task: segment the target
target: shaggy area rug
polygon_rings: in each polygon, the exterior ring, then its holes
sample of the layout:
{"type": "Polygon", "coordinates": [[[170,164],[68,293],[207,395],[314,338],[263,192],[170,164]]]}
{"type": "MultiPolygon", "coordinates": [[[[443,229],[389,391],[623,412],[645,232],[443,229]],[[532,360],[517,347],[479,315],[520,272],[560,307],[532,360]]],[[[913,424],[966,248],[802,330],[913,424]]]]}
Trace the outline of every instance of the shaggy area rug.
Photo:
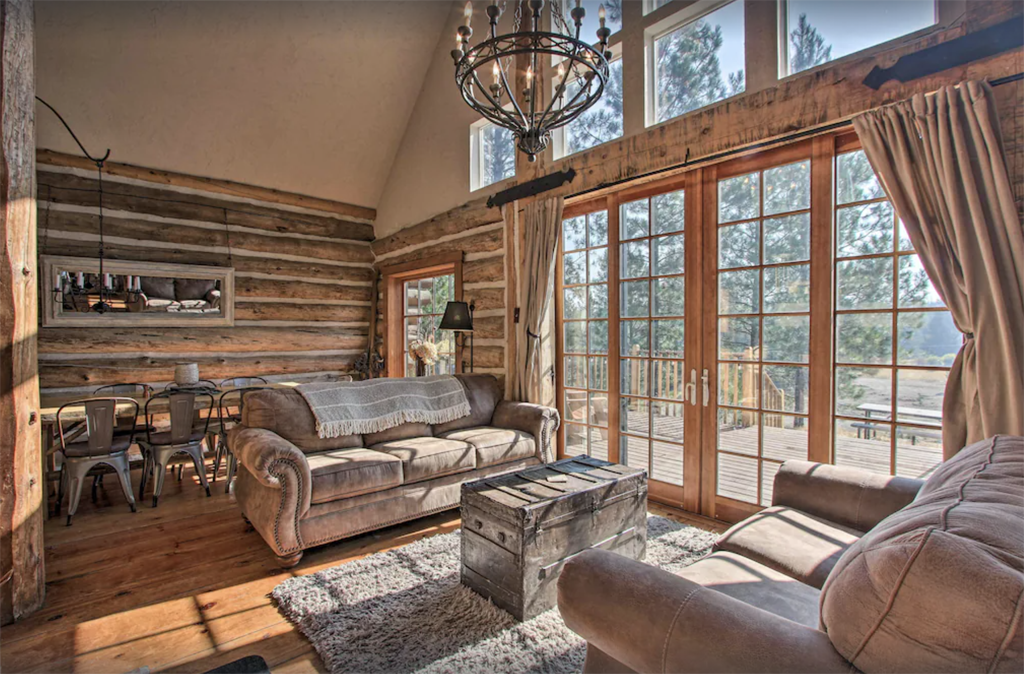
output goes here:
{"type": "MultiPolygon", "coordinates": [[[[332,673],[428,672],[500,674],[506,672],[580,672],[585,652],[585,642],[567,628],[555,608],[523,624],[459,583],[460,557],[459,531],[423,539],[407,546],[328,569],[318,573],[290,579],[276,587],[272,594],[283,612],[311,642],[332,673]]],[[[707,554],[717,534],[655,516],[649,516],[646,562],[674,572],[707,554]]]]}

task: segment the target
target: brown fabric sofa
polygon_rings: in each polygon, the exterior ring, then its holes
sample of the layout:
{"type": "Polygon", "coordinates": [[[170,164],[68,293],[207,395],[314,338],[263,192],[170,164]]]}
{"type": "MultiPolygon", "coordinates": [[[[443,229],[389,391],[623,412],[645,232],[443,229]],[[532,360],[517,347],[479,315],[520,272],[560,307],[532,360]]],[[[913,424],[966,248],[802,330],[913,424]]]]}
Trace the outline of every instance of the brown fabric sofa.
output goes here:
{"type": "Polygon", "coordinates": [[[277,555],[283,567],[298,564],[304,549],[459,506],[461,483],[554,460],[553,438],[559,424],[557,410],[537,405],[502,400],[497,380],[490,375],[458,375],[470,402],[471,416],[436,426],[408,423],[379,433],[319,439],[312,412],[297,390],[267,389],[247,393],[241,423],[229,432],[229,445],[240,463],[233,490],[242,512],[277,555]]]}
{"type": "Polygon", "coordinates": [[[772,507],[734,526],[719,539],[714,552],[676,575],[605,551],[587,551],[566,564],[558,583],[558,606],[567,625],[588,641],[585,672],[1024,672],[1024,438],[999,436],[968,447],[938,468],[927,481],[884,477],[858,470],[804,462],[786,462],[776,476],[772,507]]]}

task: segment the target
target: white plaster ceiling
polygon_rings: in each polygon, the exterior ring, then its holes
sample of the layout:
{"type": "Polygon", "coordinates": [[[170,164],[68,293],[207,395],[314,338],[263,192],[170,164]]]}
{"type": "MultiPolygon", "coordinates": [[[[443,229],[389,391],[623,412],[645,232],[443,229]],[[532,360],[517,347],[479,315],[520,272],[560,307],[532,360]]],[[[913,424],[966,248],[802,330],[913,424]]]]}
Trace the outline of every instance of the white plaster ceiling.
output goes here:
{"type": "MultiPolygon", "coordinates": [[[[367,0],[360,2],[36,2],[36,92],[63,114],[92,154],[111,148],[113,161],[259,185],[376,208],[449,11],[450,0],[367,0]]],[[[37,105],[37,146],[77,154],[77,147],[49,111],[37,105]]]]}

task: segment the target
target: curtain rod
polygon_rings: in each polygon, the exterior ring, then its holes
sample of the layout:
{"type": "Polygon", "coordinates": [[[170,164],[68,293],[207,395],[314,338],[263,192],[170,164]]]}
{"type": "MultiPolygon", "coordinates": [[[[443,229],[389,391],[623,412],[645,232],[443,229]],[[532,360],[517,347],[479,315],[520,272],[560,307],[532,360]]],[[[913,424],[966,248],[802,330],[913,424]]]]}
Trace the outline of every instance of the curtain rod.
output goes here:
{"type": "MultiPolygon", "coordinates": [[[[712,162],[735,155],[752,151],[762,149],[843,128],[852,125],[852,120],[845,120],[821,126],[797,131],[783,136],[734,149],[726,150],[699,158],[700,163],[712,162]]],[[[694,162],[689,159],[689,149],[687,148],[686,157],[683,162],[655,170],[602,184],[574,194],[569,197],[574,199],[597,191],[604,190],[644,178],[686,168],[694,162]]],[[[1014,82],[1024,79],[1024,71],[989,81],[990,86],[995,87],[1014,82]]]]}

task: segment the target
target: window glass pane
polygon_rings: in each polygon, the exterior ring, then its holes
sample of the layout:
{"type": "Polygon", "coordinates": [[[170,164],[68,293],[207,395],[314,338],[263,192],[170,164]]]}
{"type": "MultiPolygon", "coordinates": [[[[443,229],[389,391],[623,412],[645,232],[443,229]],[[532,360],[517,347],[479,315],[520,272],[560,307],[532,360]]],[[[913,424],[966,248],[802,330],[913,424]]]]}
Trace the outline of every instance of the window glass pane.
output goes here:
{"type": "Polygon", "coordinates": [[[912,365],[940,367],[950,367],[963,343],[963,336],[955,326],[950,313],[945,311],[934,311],[930,312],[901,312],[897,320],[898,340],[897,363],[901,365],[912,365]]]}
{"type": "Polygon", "coordinates": [[[764,269],[764,313],[798,312],[809,311],[810,265],[788,265],[779,267],[771,267],[764,269]]]}
{"type": "Polygon", "coordinates": [[[757,313],[759,308],[760,273],[756,270],[719,273],[719,314],[746,314],[757,313]]]}
{"type": "Polygon", "coordinates": [[[685,192],[681,190],[674,192],[655,196],[651,198],[654,222],[653,233],[658,234],[680,231],[684,230],[685,218],[685,192]]]}
{"type": "Polygon", "coordinates": [[[870,368],[836,367],[836,413],[845,416],[888,419],[891,407],[892,391],[891,369],[885,368],[870,368]]]}
{"type": "Polygon", "coordinates": [[[643,11],[644,15],[648,14],[656,10],[672,1],[673,0],[644,0],[643,5],[643,11]]]}
{"type": "Polygon", "coordinates": [[[766,264],[805,261],[810,259],[810,213],[794,215],[764,220],[764,256],[766,264]]]}
{"type": "Polygon", "coordinates": [[[684,404],[680,403],[655,402],[652,407],[653,427],[653,433],[655,437],[682,442],[684,438],[684,404]]]}
{"type": "MultiPolygon", "coordinates": [[[[758,495],[758,460],[754,458],[741,457],[730,454],[719,453],[718,458],[717,483],[717,493],[722,496],[745,502],[756,504],[758,495]]],[[[720,447],[725,448],[720,439],[720,447]]]]}
{"type": "Polygon", "coordinates": [[[723,409],[718,409],[718,443],[719,449],[757,457],[759,440],[757,424],[758,414],[741,410],[723,409]]]}
{"type": "Polygon", "coordinates": [[[764,316],[763,321],[763,346],[762,359],[768,361],[799,363],[807,363],[809,359],[809,336],[810,318],[806,316],[764,316]]]}
{"type": "Polygon", "coordinates": [[[604,284],[590,286],[587,288],[589,295],[589,311],[592,318],[608,318],[608,286],[604,284]]]}
{"type": "Polygon", "coordinates": [[[759,349],[759,322],[757,318],[734,318],[719,318],[719,345],[718,358],[724,360],[757,360],[759,349]]]}
{"type": "Polygon", "coordinates": [[[941,436],[941,432],[937,429],[925,429],[910,427],[898,426],[896,430],[896,474],[900,476],[922,479],[927,478],[943,460],[941,436]]]}
{"type": "Polygon", "coordinates": [[[648,396],[648,383],[649,361],[642,359],[622,359],[620,366],[620,370],[622,385],[621,393],[624,395],[643,396],[648,396]]]}
{"type": "Polygon", "coordinates": [[[626,356],[643,356],[645,357],[649,355],[649,321],[628,320],[621,322],[620,342],[621,355],[626,356]]]}
{"type": "Polygon", "coordinates": [[[564,378],[565,386],[577,388],[586,388],[587,383],[586,374],[586,359],[581,356],[568,356],[564,358],[564,378]]]}
{"type": "Polygon", "coordinates": [[[479,187],[483,187],[515,176],[515,155],[516,151],[514,136],[510,130],[492,124],[488,124],[479,130],[480,148],[480,169],[481,183],[479,187]]]}
{"type": "Polygon", "coordinates": [[[718,388],[720,404],[736,407],[757,408],[759,402],[761,385],[760,378],[760,368],[758,364],[736,363],[719,363],[719,383],[718,388]]]}
{"type": "Polygon", "coordinates": [[[891,308],[893,299],[893,260],[891,256],[838,262],[837,267],[837,308],[855,310],[891,308]]]}
{"type": "Polygon", "coordinates": [[[856,314],[839,314],[836,318],[836,361],[842,363],[867,364],[892,364],[892,313],[858,313],[856,314]]]}
{"type": "Polygon", "coordinates": [[[654,259],[653,268],[653,275],[657,276],[683,273],[685,269],[685,234],[677,234],[654,238],[652,242],[654,259]]]}
{"type": "Polygon", "coordinates": [[[563,305],[563,317],[567,319],[581,319],[586,318],[586,298],[585,294],[586,288],[582,287],[574,287],[572,288],[564,288],[563,293],[564,298],[563,305]]]}
{"type": "Polygon", "coordinates": [[[838,209],[837,256],[846,257],[891,252],[893,248],[894,222],[894,212],[890,202],[874,202],[838,209]]]}
{"type": "Polygon", "coordinates": [[[837,159],[837,204],[843,204],[885,197],[884,192],[862,149],[851,153],[839,155],[837,159]]]}
{"type": "Polygon", "coordinates": [[[565,429],[565,452],[567,456],[583,455],[587,454],[587,427],[574,424],[566,424],[565,429]]]}
{"type": "Polygon", "coordinates": [[[565,389],[565,403],[566,417],[568,421],[585,423],[588,418],[588,395],[586,391],[565,389]]]}
{"type": "Polygon", "coordinates": [[[578,321],[564,323],[564,350],[568,353],[576,353],[581,354],[586,353],[586,322],[578,321]]]}
{"type": "Polygon", "coordinates": [[[772,506],[772,499],[775,475],[781,467],[781,464],[776,463],[769,461],[763,461],[761,464],[761,495],[760,506],[772,506]]]}
{"type": "Polygon", "coordinates": [[[661,122],[743,92],[745,88],[744,66],[745,62],[744,1],[736,0],[655,40],[653,52],[655,72],[655,122],[661,122]]]}
{"type": "Polygon", "coordinates": [[[759,174],[753,173],[719,181],[719,224],[759,217],[759,191],[760,179],[759,174]]]}
{"type": "Polygon", "coordinates": [[[608,369],[607,358],[603,357],[589,357],[588,361],[589,367],[588,382],[590,390],[608,391],[608,369]]]}
{"type": "Polygon", "coordinates": [[[647,236],[649,232],[648,228],[649,206],[647,199],[637,201],[628,203],[621,205],[620,216],[621,238],[624,240],[637,238],[647,236]]]}
{"type": "Polygon", "coordinates": [[[650,315],[649,280],[631,281],[622,283],[622,316],[627,317],[646,317],[650,315]]]}
{"type": "MultiPolygon", "coordinates": [[[[621,137],[623,133],[623,90],[622,81],[623,73],[622,58],[612,61],[609,65],[609,78],[602,95],[595,104],[585,111],[577,118],[564,127],[565,141],[564,154],[555,157],[567,156],[621,137]]],[[[562,101],[566,103],[572,100],[579,91],[582,81],[578,79],[566,84],[562,101]]],[[[560,79],[556,76],[553,86],[558,87],[560,79]]]]}
{"type": "Polygon", "coordinates": [[[584,248],[586,247],[586,220],[585,216],[579,216],[574,218],[568,219],[563,221],[563,252],[567,252],[584,248]]]}
{"type": "Polygon", "coordinates": [[[621,274],[623,278],[633,278],[650,276],[650,253],[648,240],[641,240],[621,244],[622,253],[621,270],[621,274]]]}
{"type": "Polygon", "coordinates": [[[899,292],[898,303],[901,308],[945,307],[943,303],[917,255],[905,255],[899,257],[899,292]]]}
{"type": "Polygon", "coordinates": [[[563,283],[566,285],[581,284],[586,282],[586,252],[569,253],[563,256],[563,283]]]}
{"type": "Polygon", "coordinates": [[[762,409],[767,410],[785,412],[793,412],[805,414],[808,412],[809,368],[777,365],[763,365],[763,374],[762,409]]]}
{"type": "Polygon", "coordinates": [[[898,245],[898,249],[901,251],[910,251],[914,250],[913,244],[910,239],[909,235],[902,220],[900,219],[897,224],[899,234],[898,245]]]}
{"type": "Polygon", "coordinates": [[[608,460],[608,431],[603,428],[590,428],[590,456],[603,460],[608,460]]]}
{"type": "Polygon", "coordinates": [[[649,470],[649,461],[650,441],[647,440],[624,435],[620,437],[620,462],[631,467],[649,470]]]}
{"type": "Polygon", "coordinates": [[[922,370],[900,369],[897,372],[897,420],[918,425],[941,426],[943,396],[948,375],[946,370],[922,370]]]}
{"type": "Polygon", "coordinates": [[[763,445],[762,452],[764,457],[780,461],[791,460],[807,460],[808,454],[808,434],[809,426],[808,419],[803,417],[775,414],[764,414],[762,428],[763,445]]]}
{"type": "Polygon", "coordinates": [[[591,321],[588,323],[589,327],[589,353],[605,354],[608,350],[608,321],[591,321]]]}
{"type": "Polygon", "coordinates": [[[588,283],[595,283],[607,281],[608,269],[608,248],[599,248],[588,251],[588,283]]]}
{"type": "Polygon", "coordinates": [[[660,358],[683,358],[685,341],[685,320],[680,319],[676,320],[653,320],[653,346],[654,356],[660,358]]]}
{"type": "Polygon", "coordinates": [[[764,170],[764,215],[770,215],[806,209],[810,207],[810,160],[806,160],[799,162],[764,170]]]}
{"type": "Polygon", "coordinates": [[[589,246],[591,247],[607,245],[608,229],[608,215],[607,211],[601,211],[592,213],[587,216],[588,226],[589,246]]]}
{"type": "Polygon", "coordinates": [[[794,74],[933,25],[936,21],[936,4],[934,0],[901,0],[895,3],[888,0],[859,0],[855,2],[838,2],[834,0],[787,0],[787,22],[789,61],[788,74],[794,74]]]}
{"type": "Polygon", "coordinates": [[[837,419],[835,423],[835,465],[858,468],[885,475],[890,475],[891,453],[891,430],[889,424],[864,421],[853,421],[837,419]]]}
{"type": "Polygon", "coordinates": [[[678,485],[683,485],[683,446],[653,440],[652,445],[652,458],[651,478],[657,480],[678,485]]]}
{"type": "MultiPolygon", "coordinates": [[[[597,42],[596,32],[599,26],[599,9],[603,5],[606,11],[606,27],[614,34],[623,28],[622,0],[582,0],[581,5],[586,11],[580,31],[580,40],[592,44],[597,42]]],[[[571,16],[571,9],[576,6],[575,0],[553,0],[549,3],[552,10],[552,26],[553,32],[575,36],[575,24],[571,16]],[[554,14],[560,11],[560,17],[554,14]]]]}
{"type": "Polygon", "coordinates": [[[653,360],[651,364],[651,397],[672,400],[683,400],[685,396],[685,369],[683,361],[673,360],[653,360]]]}
{"type": "Polygon", "coordinates": [[[722,227],[718,229],[719,235],[718,251],[719,257],[719,269],[726,269],[740,267],[748,267],[758,265],[760,260],[760,226],[757,221],[722,227]]]}
{"type": "Polygon", "coordinates": [[[657,279],[653,281],[654,297],[654,316],[684,316],[685,300],[685,277],[677,276],[657,279]]]}

